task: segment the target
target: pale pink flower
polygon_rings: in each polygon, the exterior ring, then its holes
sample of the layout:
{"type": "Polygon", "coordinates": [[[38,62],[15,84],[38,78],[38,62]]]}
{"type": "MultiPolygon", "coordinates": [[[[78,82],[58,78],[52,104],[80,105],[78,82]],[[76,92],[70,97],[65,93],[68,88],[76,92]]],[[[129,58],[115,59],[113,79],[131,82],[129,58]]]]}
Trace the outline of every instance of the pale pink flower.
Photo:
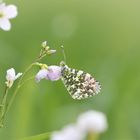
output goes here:
{"type": "Polygon", "coordinates": [[[48,69],[48,73],[46,79],[53,81],[56,81],[60,79],[61,77],[61,67],[53,65],[51,66],[49,66],[48,69]]]}
{"type": "Polygon", "coordinates": [[[38,82],[43,79],[46,79],[52,81],[56,81],[60,79],[61,77],[61,67],[53,65],[51,67],[50,65],[47,69],[45,68],[41,69],[36,75],[36,78],[35,78],[37,82],[38,82]]]}
{"type": "Polygon", "coordinates": [[[17,7],[15,5],[11,4],[12,5],[7,5],[4,3],[0,3],[0,28],[6,31],[9,31],[11,28],[11,24],[9,20],[15,18],[17,16],[18,12],[17,11],[17,7]]]}
{"type": "Polygon", "coordinates": [[[41,71],[40,69],[38,73],[37,73],[35,78],[37,82],[41,82],[39,81],[47,77],[48,71],[47,69],[41,69],[41,71]]]}
{"type": "Polygon", "coordinates": [[[17,79],[23,74],[21,73],[16,74],[15,72],[15,69],[13,68],[7,70],[6,79],[7,80],[6,83],[7,87],[11,88],[11,87],[16,79],[17,79]]]}

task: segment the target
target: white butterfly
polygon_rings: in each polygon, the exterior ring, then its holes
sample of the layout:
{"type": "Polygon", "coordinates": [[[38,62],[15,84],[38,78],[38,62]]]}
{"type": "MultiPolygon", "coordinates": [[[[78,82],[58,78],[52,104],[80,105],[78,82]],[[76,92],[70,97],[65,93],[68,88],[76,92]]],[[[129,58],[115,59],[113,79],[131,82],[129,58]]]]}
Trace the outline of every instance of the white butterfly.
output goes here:
{"type": "Polygon", "coordinates": [[[81,70],[78,70],[70,68],[63,62],[61,62],[62,72],[61,72],[62,74],[61,78],[70,95],[71,95],[73,99],[79,99],[77,100],[83,99],[94,96],[95,95],[99,93],[101,89],[101,87],[98,81],[95,80],[90,74],[85,72],[81,70]]]}

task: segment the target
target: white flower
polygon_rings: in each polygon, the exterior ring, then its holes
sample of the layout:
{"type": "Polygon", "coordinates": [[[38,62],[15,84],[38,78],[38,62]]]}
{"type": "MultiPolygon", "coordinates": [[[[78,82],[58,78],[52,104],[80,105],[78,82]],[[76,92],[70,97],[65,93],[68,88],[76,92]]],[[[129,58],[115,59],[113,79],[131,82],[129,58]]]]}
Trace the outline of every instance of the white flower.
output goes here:
{"type": "Polygon", "coordinates": [[[7,7],[5,3],[0,3],[0,28],[6,31],[9,31],[11,28],[11,24],[9,20],[10,19],[15,18],[17,15],[17,7],[14,5],[7,5],[7,7]]]}
{"type": "Polygon", "coordinates": [[[78,117],[77,125],[81,131],[81,132],[86,133],[90,132],[93,133],[99,133],[103,132],[107,129],[108,125],[107,124],[107,120],[105,114],[103,114],[103,113],[91,110],[91,111],[86,112],[82,114],[78,117]]]}
{"type": "Polygon", "coordinates": [[[46,79],[52,81],[56,81],[60,79],[61,77],[61,67],[53,65],[51,66],[47,67],[49,68],[44,68],[40,70],[37,74],[35,78],[38,83],[41,79],[46,79]]]}
{"type": "Polygon", "coordinates": [[[12,68],[7,70],[6,79],[7,80],[6,83],[7,87],[11,88],[11,87],[16,79],[20,77],[22,74],[23,73],[18,73],[16,76],[15,70],[16,69],[12,68]]]}
{"type": "Polygon", "coordinates": [[[83,135],[79,132],[81,131],[78,131],[77,127],[74,125],[69,125],[65,127],[60,131],[54,132],[51,137],[51,140],[83,140],[83,135]]]}
{"type": "Polygon", "coordinates": [[[88,134],[93,136],[93,138],[99,137],[98,136],[98,134],[105,131],[107,128],[107,122],[106,117],[103,113],[92,110],[81,114],[78,118],[78,120],[76,124],[74,125],[69,125],[65,127],[60,131],[55,131],[57,132],[52,133],[51,138],[50,140],[85,140],[85,138],[86,138],[88,134]]]}

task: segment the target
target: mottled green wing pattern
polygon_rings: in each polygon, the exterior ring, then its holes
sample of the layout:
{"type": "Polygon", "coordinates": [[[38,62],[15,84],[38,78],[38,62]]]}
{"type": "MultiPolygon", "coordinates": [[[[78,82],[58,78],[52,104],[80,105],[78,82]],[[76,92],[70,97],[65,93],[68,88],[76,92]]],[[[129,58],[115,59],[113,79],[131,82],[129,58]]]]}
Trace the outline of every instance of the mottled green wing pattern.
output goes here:
{"type": "Polygon", "coordinates": [[[95,95],[99,93],[101,88],[101,87],[98,81],[97,81],[88,73],[83,72],[85,71],[73,69],[68,67],[67,65],[66,65],[62,67],[62,78],[61,78],[70,95],[71,95],[73,99],[79,99],[77,100],[83,99],[94,96],[95,95]]]}

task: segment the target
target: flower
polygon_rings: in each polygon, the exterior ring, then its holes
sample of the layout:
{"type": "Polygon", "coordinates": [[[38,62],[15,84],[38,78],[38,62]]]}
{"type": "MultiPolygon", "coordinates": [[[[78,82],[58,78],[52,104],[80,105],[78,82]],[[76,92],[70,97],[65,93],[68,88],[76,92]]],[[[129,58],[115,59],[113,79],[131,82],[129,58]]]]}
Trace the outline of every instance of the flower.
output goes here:
{"type": "Polygon", "coordinates": [[[5,3],[0,3],[0,28],[6,31],[9,31],[11,28],[11,24],[9,20],[10,19],[15,18],[16,17],[18,13],[17,12],[17,7],[16,6],[11,4],[12,5],[7,5],[7,7],[5,3]]]}
{"type": "Polygon", "coordinates": [[[107,128],[107,122],[106,117],[103,113],[92,110],[81,114],[78,118],[77,123],[68,125],[61,130],[59,131],[53,132],[50,138],[50,140],[84,140],[88,137],[87,136],[91,138],[92,139],[97,139],[99,135],[98,134],[105,131],[107,128]]]}
{"type": "Polygon", "coordinates": [[[16,69],[12,68],[7,70],[6,79],[7,80],[6,83],[7,87],[11,88],[15,80],[19,78],[22,74],[23,73],[18,73],[16,76],[15,70],[16,69]]]}
{"type": "Polygon", "coordinates": [[[71,124],[65,127],[60,131],[55,131],[57,132],[52,133],[51,138],[51,140],[83,140],[83,135],[79,132],[81,131],[78,131],[77,127],[75,125],[71,124]]]}
{"type": "Polygon", "coordinates": [[[48,73],[46,79],[53,81],[56,81],[60,79],[61,77],[61,67],[53,65],[51,66],[49,66],[48,69],[48,73]]]}
{"type": "Polygon", "coordinates": [[[43,68],[37,73],[35,78],[38,83],[41,79],[44,79],[52,81],[56,81],[60,79],[61,77],[61,67],[53,65],[51,66],[50,66],[47,68],[43,68]]]}
{"type": "Polygon", "coordinates": [[[77,125],[81,131],[81,132],[86,133],[90,132],[93,133],[99,133],[103,132],[107,129],[108,125],[107,127],[107,121],[106,117],[102,112],[98,112],[93,110],[89,111],[88,111],[82,114],[78,117],[77,125]]]}
{"type": "Polygon", "coordinates": [[[45,69],[42,69],[37,73],[35,78],[37,82],[41,82],[39,81],[47,77],[48,72],[47,69],[43,68],[45,69]]]}

